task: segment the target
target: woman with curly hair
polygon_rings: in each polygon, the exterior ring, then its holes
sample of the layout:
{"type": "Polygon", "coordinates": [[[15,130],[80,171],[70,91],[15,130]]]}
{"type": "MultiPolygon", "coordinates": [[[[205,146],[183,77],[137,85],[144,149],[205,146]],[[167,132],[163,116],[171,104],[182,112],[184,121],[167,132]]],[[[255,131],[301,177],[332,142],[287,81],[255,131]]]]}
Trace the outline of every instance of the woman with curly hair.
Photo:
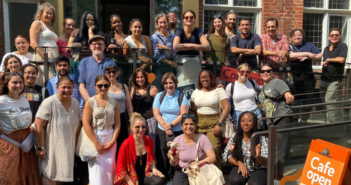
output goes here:
{"type": "Polygon", "coordinates": [[[22,63],[20,59],[15,55],[14,54],[10,54],[4,59],[3,64],[3,72],[0,72],[0,86],[3,80],[4,82],[4,78],[5,74],[9,73],[10,72],[16,72],[20,73],[22,67],[22,63]]]}
{"type": "Polygon", "coordinates": [[[244,185],[248,182],[248,185],[267,185],[267,171],[266,171],[268,151],[268,141],[266,137],[262,136],[256,138],[255,143],[251,143],[256,146],[255,151],[255,156],[251,156],[250,145],[250,139],[253,133],[258,132],[257,125],[257,118],[255,114],[250,111],[244,111],[239,117],[239,126],[236,133],[232,135],[227,145],[223,154],[223,160],[233,165],[234,165],[229,176],[229,185],[244,185]]]}
{"type": "MultiPolygon", "coordinates": [[[[58,37],[54,31],[52,27],[54,25],[56,18],[56,11],[54,7],[49,3],[45,2],[39,6],[36,13],[35,12],[34,21],[30,28],[30,36],[31,46],[35,52],[33,59],[35,61],[43,61],[44,56],[44,52],[48,54],[50,64],[58,55],[58,51],[57,47],[58,37]]],[[[43,65],[40,65],[39,76],[37,83],[43,87],[45,80],[49,80],[44,78],[43,65]]],[[[49,65],[49,78],[55,76],[55,70],[53,65],[49,65]]]]}

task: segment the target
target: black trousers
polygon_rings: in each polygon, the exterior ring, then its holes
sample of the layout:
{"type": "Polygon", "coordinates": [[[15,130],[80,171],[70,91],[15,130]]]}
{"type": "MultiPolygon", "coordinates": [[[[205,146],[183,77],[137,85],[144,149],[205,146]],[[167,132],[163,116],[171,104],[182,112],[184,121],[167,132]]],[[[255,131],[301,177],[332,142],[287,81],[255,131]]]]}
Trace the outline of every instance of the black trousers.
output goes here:
{"type": "Polygon", "coordinates": [[[144,181],[142,182],[139,181],[139,185],[164,185],[165,182],[164,181],[161,177],[153,175],[150,177],[145,176],[144,181]]]}
{"type": "Polygon", "coordinates": [[[187,174],[184,173],[180,170],[182,169],[177,168],[174,175],[172,183],[172,185],[189,185],[189,182],[187,174]]]}
{"type": "Polygon", "coordinates": [[[229,185],[246,185],[247,182],[248,184],[249,185],[267,185],[267,172],[265,168],[262,168],[254,171],[250,171],[249,174],[248,178],[243,177],[241,173],[239,175],[238,172],[239,168],[238,166],[234,166],[231,171],[229,177],[229,185]]]}
{"type": "Polygon", "coordinates": [[[119,135],[117,139],[117,144],[116,161],[117,161],[119,150],[124,140],[128,138],[129,137],[128,133],[129,123],[128,119],[127,112],[122,112],[124,113],[120,113],[120,131],[119,135]]]}
{"type": "MultiPolygon", "coordinates": [[[[167,146],[167,142],[172,140],[171,139],[170,137],[166,135],[165,131],[161,130],[162,129],[157,128],[156,134],[157,132],[156,140],[156,144],[155,148],[156,150],[155,154],[156,156],[157,162],[156,166],[158,170],[164,174],[167,181],[173,178],[174,173],[175,169],[169,164],[169,160],[167,156],[167,154],[170,148],[167,146]]],[[[184,131],[179,131],[177,132],[173,132],[174,137],[176,137],[182,134],[183,132],[184,131]]],[[[172,141],[174,139],[173,137],[172,141]]]]}

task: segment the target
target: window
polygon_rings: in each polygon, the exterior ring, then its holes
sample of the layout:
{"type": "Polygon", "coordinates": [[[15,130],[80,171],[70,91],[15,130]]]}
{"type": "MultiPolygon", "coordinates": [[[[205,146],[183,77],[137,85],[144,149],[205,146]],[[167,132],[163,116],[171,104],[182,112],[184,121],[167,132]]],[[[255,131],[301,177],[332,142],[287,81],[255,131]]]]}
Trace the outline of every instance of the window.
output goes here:
{"type": "MultiPolygon", "coordinates": [[[[303,28],[306,34],[305,41],[313,43],[322,53],[324,49],[329,43],[328,37],[330,28],[337,28],[341,29],[342,33],[342,37],[341,42],[348,44],[346,45],[351,46],[351,40],[349,32],[350,32],[349,28],[351,25],[351,8],[349,0],[304,0],[303,28]]],[[[316,69],[321,69],[322,65],[320,64],[323,62],[316,62],[313,67],[316,69]]],[[[347,62],[351,62],[351,57],[347,57],[347,62]]],[[[349,48],[349,54],[351,51],[350,47],[349,48]]]]}
{"type": "Polygon", "coordinates": [[[95,16],[97,16],[95,0],[65,0],[64,3],[64,13],[65,17],[72,17],[76,22],[76,28],[79,28],[82,15],[86,12],[84,11],[89,11],[95,13],[95,16]]]}

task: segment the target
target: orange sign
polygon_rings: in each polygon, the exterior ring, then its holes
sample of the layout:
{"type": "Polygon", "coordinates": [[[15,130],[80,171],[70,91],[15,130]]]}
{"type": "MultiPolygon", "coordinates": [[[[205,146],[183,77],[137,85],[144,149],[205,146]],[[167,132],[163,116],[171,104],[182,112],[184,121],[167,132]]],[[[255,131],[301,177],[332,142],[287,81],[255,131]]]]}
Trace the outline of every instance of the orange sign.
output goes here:
{"type": "MultiPolygon", "coordinates": [[[[222,66],[220,77],[220,81],[221,80],[229,82],[233,82],[237,80],[238,79],[237,70],[236,68],[226,67],[227,66],[222,66]]],[[[263,85],[263,81],[259,75],[260,74],[252,72],[249,77],[249,79],[251,79],[255,80],[257,84],[261,86],[263,85]]]]}
{"type": "MultiPolygon", "coordinates": [[[[351,153],[350,149],[317,139],[312,141],[306,161],[302,172],[301,179],[299,185],[351,185],[347,180],[343,177],[347,175],[345,173],[349,167],[350,169],[349,161],[351,153]]],[[[348,178],[350,178],[349,174],[347,174],[348,178]]],[[[349,169],[347,173],[348,173],[350,173],[349,169]]]]}

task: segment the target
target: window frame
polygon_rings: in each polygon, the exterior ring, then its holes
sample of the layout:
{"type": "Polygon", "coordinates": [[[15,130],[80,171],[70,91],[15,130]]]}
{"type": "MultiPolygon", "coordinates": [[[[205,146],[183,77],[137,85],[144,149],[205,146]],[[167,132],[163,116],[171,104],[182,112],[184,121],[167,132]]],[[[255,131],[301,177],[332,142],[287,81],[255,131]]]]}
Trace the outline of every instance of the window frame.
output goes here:
{"type": "MultiPolygon", "coordinates": [[[[4,42],[5,46],[4,48],[6,53],[12,52],[10,48],[11,43],[10,36],[9,19],[9,14],[8,3],[36,3],[38,8],[40,5],[40,0],[2,0],[3,6],[3,11],[4,25],[6,25],[8,26],[4,26],[4,42]]],[[[29,28],[28,31],[29,33],[29,28]]],[[[28,39],[30,39],[29,37],[28,39]]]]}

